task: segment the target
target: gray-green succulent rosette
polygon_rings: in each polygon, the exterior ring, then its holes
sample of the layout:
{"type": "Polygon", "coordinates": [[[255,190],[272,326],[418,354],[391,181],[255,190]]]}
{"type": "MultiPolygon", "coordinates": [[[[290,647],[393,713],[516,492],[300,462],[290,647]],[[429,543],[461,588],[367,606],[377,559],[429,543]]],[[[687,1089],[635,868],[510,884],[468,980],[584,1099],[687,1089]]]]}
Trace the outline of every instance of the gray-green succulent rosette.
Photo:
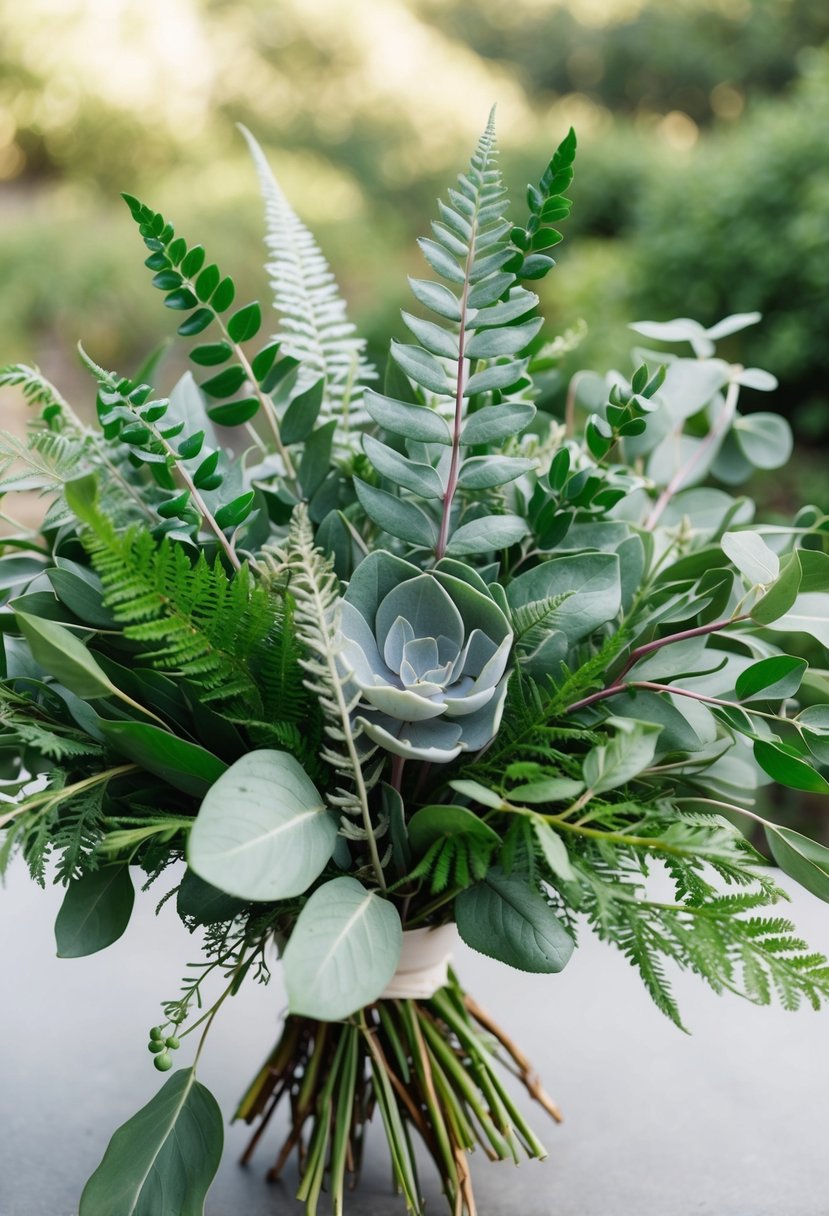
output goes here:
{"type": "Polygon", "coordinates": [[[361,694],[354,718],[371,740],[396,756],[439,762],[451,761],[464,751],[477,751],[490,742],[499,728],[508,682],[507,667],[513,640],[511,624],[486,583],[467,566],[447,559],[425,573],[410,563],[382,550],[369,555],[356,570],[341,605],[341,663],[350,681],[361,694]]]}

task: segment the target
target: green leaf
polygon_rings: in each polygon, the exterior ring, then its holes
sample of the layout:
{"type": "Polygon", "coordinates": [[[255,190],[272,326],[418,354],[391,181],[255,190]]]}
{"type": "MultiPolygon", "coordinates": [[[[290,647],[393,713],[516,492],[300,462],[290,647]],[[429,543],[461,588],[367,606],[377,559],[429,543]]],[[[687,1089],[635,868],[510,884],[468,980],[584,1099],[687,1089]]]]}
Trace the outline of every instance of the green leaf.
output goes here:
{"type": "Polygon", "coordinates": [[[829,849],[822,845],[790,829],[777,825],[765,824],[765,835],[774,859],[783,871],[820,899],[829,902],[829,849]]]}
{"type": "Polygon", "coordinates": [[[426,513],[413,503],[406,501],[354,477],[354,485],[359,501],[366,513],[377,525],[390,534],[415,545],[431,549],[437,542],[437,529],[435,523],[426,513]]]}
{"type": "Polygon", "coordinates": [[[465,796],[491,809],[501,809],[504,804],[504,797],[475,781],[464,779],[458,779],[450,782],[451,788],[465,796]]]}
{"type": "Polygon", "coordinates": [[[189,288],[182,287],[170,292],[165,298],[164,302],[165,306],[173,310],[185,311],[195,308],[198,302],[197,298],[189,288]]]}
{"type": "Polygon", "coordinates": [[[298,761],[288,753],[274,750],[259,750],[248,753],[219,776],[204,798],[188,839],[187,862],[197,875],[219,890],[242,899],[268,902],[302,895],[322,871],[332,855],[337,835],[336,823],[327,811],[324,801],[298,761]]]}
{"type": "Polygon", "coordinates": [[[199,385],[201,391],[212,398],[226,398],[235,394],[246,380],[246,373],[242,365],[234,364],[199,385]]]}
{"type": "Polygon", "coordinates": [[[577,882],[577,876],[572,866],[566,846],[560,835],[541,817],[534,817],[532,822],[535,834],[543,855],[553,875],[563,882],[577,882]]]}
{"type": "Polygon", "coordinates": [[[242,425],[255,416],[259,409],[259,400],[255,397],[247,397],[207,408],[207,414],[211,421],[218,425],[231,427],[242,425]]]}
{"type": "Polygon", "coordinates": [[[755,467],[763,469],[776,469],[787,463],[791,455],[793,444],[791,429],[785,419],[774,413],[754,413],[737,419],[732,430],[738,446],[743,454],[755,467]]]}
{"type": "Polygon", "coordinates": [[[250,513],[255,499],[255,490],[245,492],[232,500],[217,510],[214,517],[218,526],[223,529],[235,528],[245,521],[250,513]]]}
{"type": "Polygon", "coordinates": [[[480,330],[473,335],[466,345],[465,351],[466,357],[478,359],[483,358],[489,359],[507,355],[516,355],[524,349],[539,331],[543,323],[543,318],[535,318],[524,323],[500,328],[480,330]]]}
{"type": "Polygon", "coordinates": [[[504,390],[511,388],[518,383],[526,371],[526,360],[518,361],[513,360],[506,363],[495,364],[481,371],[474,373],[467,382],[464,389],[464,396],[468,397],[478,393],[495,389],[504,390]]]}
{"type": "Polygon", "coordinates": [[[255,301],[240,309],[230,317],[227,323],[227,330],[232,340],[237,343],[242,343],[248,341],[258,333],[261,327],[262,321],[261,309],[259,303],[255,301]]]}
{"type": "Polygon", "coordinates": [[[807,592],[798,595],[794,605],[783,615],[775,619],[771,624],[775,630],[786,632],[801,632],[807,634],[829,649],[829,593],[807,592]]]}
{"type": "Polygon", "coordinates": [[[759,699],[777,701],[794,696],[798,691],[802,678],[808,667],[808,660],[786,655],[779,655],[763,659],[753,664],[739,675],[736,682],[736,692],[740,700],[759,699]]]}
{"type": "Polygon", "coordinates": [[[463,462],[458,479],[458,486],[468,489],[485,489],[508,483],[536,466],[534,461],[522,458],[510,458],[498,455],[471,457],[463,462]]]}
{"type": "Polygon", "coordinates": [[[220,278],[220,272],[217,264],[210,264],[200,273],[195,285],[195,289],[199,299],[203,302],[207,301],[213,293],[219,282],[220,278]]]}
{"type": "Polygon", "coordinates": [[[235,287],[232,281],[229,277],[225,277],[218,285],[211,297],[210,303],[215,312],[220,313],[224,311],[231,306],[235,297],[235,287]]]}
{"type": "Polygon", "coordinates": [[[409,284],[417,300],[426,307],[448,320],[457,322],[461,321],[461,313],[460,304],[454,293],[444,285],[429,280],[425,280],[409,277],[409,284]]]}
{"type": "Polygon", "coordinates": [[[443,481],[435,469],[430,465],[412,460],[370,436],[364,434],[363,441],[364,452],[376,470],[395,484],[426,498],[442,499],[445,491],[443,481]]]}
{"type": "Polygon", "coordinates": [[[574,944],[572,937],[541,895],[529,887],[525,879],[493,869],[486,878],[461,892],[454,903],[459,934],[466,944],[481,953],[523,971],[538,973],[555,973],[561,971],[571,956],[574,944]]]}
{"type": "Polygon", "coordinates": [[[338,419],[332,419],[312,432],[305,442],[298,472],[299,483],[306,498],[310,499],[323,482],[330,468],[332,447],[338,419]]]}
{"type": "Polygon", "coordinates": [[[425,320],[402,310],[401,315],[406,326],[425,349],[436,356],[457,360],[459,356],[459,342],[457,334],[453,334],[433,322],[425,320]]]}
{"type": "Polygon", "coordinates": [[[478,816],[466,808],[453,805],[432,805],[421,808],[413,815],[409,823],[409,841],[414,852],[422,856],[435,841],[449,837],[468,835],[481,842],[496,846],[501,842],[497,833],[478,816]]]}
{"type": "Polygon", "coordinates": [[[311,433],[321,408],[325,389],[325,379],[321,376],[314,384],[293,398],[280,424],[281,440],[286,444],[301,442],[311,433]]]}
{"type": "MultiPolygon", "coordinates": [[[[429,408],[396,400],[367,389],[364,398],[365,407],[372,418],[379,426],[405,438],[418,442],[451,445],[451,437],[448,426],[442,417],[433,410],[429,408]]],[[[529,409],[534,413],[533,407],[524,407],[529,409]]]]}
{"type": "Polygon", "coordinates": [[[392,903],[369,891],[354,878],[342,876],[329,881],[315,891],[302,909],[283,955],[284,976],[291,1013],[327,1021],[336,1021],[346,1018],[377,999],[390,981],[397,967],[402,943],[402,930],[398,913],[392,903]]]}
{"type": "Polygon", "coordinates": [[[501,515],[484,517],[463,525],[453,533],[446,549],[447,555],[456,557],[488,552],[508,547],[523,539],[529,531],[526,521],[514,515],[501,515]]]}
{"type": "Polygon", "coordinates": [[[221,341],[220,342],[207,344],[194,347],[190,352],[190,360],[201,366],[213,366],[226,362],[232,355],[233,351],[228,343],[221,341]]]}
{"type": "Polygon", "coordinates": [[[762,769],[776,781],[790,788],[809,792],[825,794],[829,793],[829,782],[806,761],[788,749],[787,745],[773,743],[767,740],[755,740],[753,746],[755,758],[762,769]]]}
{"type": "Polygon", "coordinates": [[[497,405],[484,407],[468,417],[461,435],[462,444],[469,446],[499,442],[522,432],[532,420],[536,412],[533,404],[517,402],[504,402],[497,405]]]}
{"type": "Polygon", "coordinates": [[[116,750],[143,768],[161,778],[175,788],[194,796],[201,796],[226,769],[227,765],[207,750],[150,724],[135,722],[103,720],[99,718],[96,725],[116,750]]]}
{"type": "Polygon", "coordinates": [[[280,347],[280,341],[272,341],[256,354],[252,361],[251,368],[256,381],[261,383],[273,366],[280,347]]]}
{"type": "Polygon", "coordinates": [[[583,764],[583,777],[588,787],[596,793],[605,792],[625,784],[634,778],[652,763],[662,725],[619,718],[610,718],[607,723],[616,728],[616,734],[607,744],[597,745],[586,755],[583,764]]]}
{"type": "Polygon", "coordinates": [[[226,922],[234,918],[246,906],[245,901],[230,896],[203,880],[192,870],[188,867],[177,892],[176,907],[180,919],[190,918],[200,925],[208,925],[226,922]]]}
{"type": "Polygon", "coordinates": [[[781,564],[779,577],[765,595],[760,598],[751,610],[751,618],[759,624],[768,625],[785,615],[796,602],[802,579],[802,570],[798,551],[795,550],[784,558],[781,564]]]}
{"type": "Polygon", "coordinates": [[[79,1216],[203,1216],[205,1198],[219,1165],[223,1146],[223,1119],[218,1105],[208,1089],[196,1080],[193,1068],[173,1073],[159,1092],[138,1112],[115,1132],[100,1164],[87,1183],[80,1201],[79,1216]]]}
{"type": "Polygon", "coordinates": [[[448,253],[440,244],[427,238],[420,238],[417,242],[428,263],[441,277],[458,284],[462,284],[465,278],[465,274],[452,254],[448,253]]]}
{"type": "Polygon", "coordinates": [[[725,532],[721,540],[721,545],[725,554],[752,585],[770,585],[778,578],[780,571],[780,562],[777,554],[772,551],[759,534],[747,531],[743,532],[725,532]]]}
{"type": "Polygon", "coordinates": [[[205,260],[205,249],[200,245],[196,245],[189,250],[181,262],[181,270],[185,277],[192,279],[199,271],[203,265],[205,260]]]}
{"type": "Polygon", "coordinates": [[[514,579],[507,590],[508,598],[513,612],[524,605],[546,600],[556,596],[566,596],[546,622],[550,631],[562,631],[571,644],[616,617],[621,607],[621,580],[618,556],[614,553],[587,553],[555,557],[514,579]]]}
{"type": "Polygon", "coordinates": [[[65,605],[80,619],[91,626],[103,629],[112,629],[115,625],[115,619],[109,609],[103,605],[103,590],[97,575],[87,568],[63,558],[57,558],[60,567],[46,571],[47,576],[58,599],[65,605]]]}
{"type": "Polygon", "coordinates": [[[92,655],[70,630],[58,623],[16,611],[15,616],[35,660],[46,672],[82,699],[93,699],[112,695],[119,696],[119,691],[108,677],[92,655]]]}
{"type": "Polygon", "coordinates": [[[431,392],[441,395],[450,395],[454,389],[449,382],[443,365],[432,355],[416,346],[406,345],[392,340],[390,351],[391,356],[402,370],[416,383],[431,392]]]}
{"type": "Polygon", "coordinates": [[[84,957],[104,949],[122,936],[129,922],[134,902],[134,891],[127,864],[105,865],[70,881],[55,923],[55,933],[58,957],[67,958],[84,957]]]}
{"type": "Polygon", "coordinates": [[[571,800],[579,795],[584,789],[584,783],[570,778],[556,777],[542,779],[521,785],[512,789],[509,794],[509,802],[516,804],[545,804],[571,800]]]}
{"type": "Polygon", "coordinates": [[[194,336],[200,333],[210,325],[214,318],[214,314],[210,309],[204,308],[200,308],[178,326],[177,331],[178,334],[185,337],[194,336]]]}

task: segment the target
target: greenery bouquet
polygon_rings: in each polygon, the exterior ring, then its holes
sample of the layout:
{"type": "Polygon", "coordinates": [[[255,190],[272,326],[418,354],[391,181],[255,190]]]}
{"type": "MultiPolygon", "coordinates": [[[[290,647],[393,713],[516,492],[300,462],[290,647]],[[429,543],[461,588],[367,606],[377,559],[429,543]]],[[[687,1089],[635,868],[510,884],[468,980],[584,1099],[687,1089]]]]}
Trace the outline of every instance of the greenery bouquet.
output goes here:
{"type": "Polygon", "coordinates": [[[33,368],[7,367],[2,382],[20,386],[36,412],[26,440],[2,436],[2,491],[35,491],[49,499],[43,523],[2,538],[2,862],[20,850],[37,882],[52,874],[67,890],[55,927],[59,955],[74,958],[112,945],[130,921],[135,879],[164,888],[186,925],[204,930],[204,957],[148,1034],[156,1069],[167,1072],[184,1040],[197,1035],[196,1053],[115,1136],[81,1197],[80,1216],[196,1216],[221,1157],[222,1116],[195,1072],[208,1030],[226,998],[281,960],[289,1004],[280,1039],[241,1099],[236,1117],[257,1124],[248,1154],[283,1107],[288,1129],[270,1177],[296,1152],[305,1211],[345,1211],[346,1182],[358,1174],[367,1120],[382,1120],[405,1209],[422,1212],[413,1134],[433,1158],[451,1212],[475,1213],[466,1154],[478,1144],[492,1160],[546,1155],[513,1095],[513,1078],[558,1119],[524,1054],[463,989],[449,962],[453,937],[515,969],[549,974],[565,967],[581,930],[592,929],[627,955],[662,1011],[681,1025],[665,969],[670,962],[755,1002],[818,1006],[829,994],[829,966],[772,906],[785,896],[752,839],[763,835],[779,867],[823,899],[829,898],[829,850],[751,810],[757,787],[774,780],[801,791],[829,792],[829,677],[800,657],[829,644],[829,519],[805,506],[791,525],[755,523],[753,502],[731,490],[755,470],[779,467],[791,451],[787,424],[771,413],[738,411],[740,390],[773,390],[773,377],[716,356],[715,345],[759,318],[737,315],[708,330],[687,319],[632,327],[660,350],[636,350],[632,375],[582,373],[570,383],[563,421],[548,409],[559,363],[576,337],[545,338],[533,285],[551,270],[576,150],[571,131],[529,192],[523,227],[509,219],[491,123],[420,248],[431,274],[409,280],[418,309],[402,315],[411,340],[393,343],[382,391],[316,242],[289,207],[250,135],[266,203],[267,247],[279,332],[263,341],[260,305],[237,306],[233,281],[150,207],[127,195],[153,277],[197,366],[165,396],[153,387],[154,365],[128,380],[80,353],[97,389],[93,424],[33,368]]]}

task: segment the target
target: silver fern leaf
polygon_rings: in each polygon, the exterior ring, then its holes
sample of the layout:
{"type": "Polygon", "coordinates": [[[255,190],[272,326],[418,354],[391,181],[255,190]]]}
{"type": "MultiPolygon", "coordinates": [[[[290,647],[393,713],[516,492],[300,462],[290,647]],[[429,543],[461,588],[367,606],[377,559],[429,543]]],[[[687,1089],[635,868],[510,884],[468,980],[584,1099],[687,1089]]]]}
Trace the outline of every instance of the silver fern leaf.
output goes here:
{"type": "Polygon", "coordinates": [[[356,335],[356,328],[347,318],[346,306],[329,266],[314,237],[291,208],[272,171],[262,149],[251,133],[242,126],[260,181],[265,208],[267,230],[265,242],[272,256],[266,265],[274,295],[274,306],[280,315],[280,329],[274,336],[282,343],[281,352],[301,361],[300,386],[305,387],[324,375],[325,392],[319,420],[337,419],[336,445],[341,449],[353,449],[359,438],[351,432],[372,422],[362,404],[361,385],[377,378],[377,371],[365,356],[365,340],[356,335]]]}

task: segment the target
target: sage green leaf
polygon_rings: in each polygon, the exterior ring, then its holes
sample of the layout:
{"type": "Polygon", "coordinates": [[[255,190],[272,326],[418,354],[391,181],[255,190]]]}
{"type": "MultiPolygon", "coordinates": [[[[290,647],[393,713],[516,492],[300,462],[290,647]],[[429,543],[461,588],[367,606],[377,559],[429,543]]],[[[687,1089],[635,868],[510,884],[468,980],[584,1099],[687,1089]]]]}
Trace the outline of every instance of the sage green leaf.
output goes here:
{"type": "Polygon", "coordinates": [[[485,327],[489,327],[505,325],[522,317],[538,304],[538,295],[521,287],[517,287],[510,292],[509,299],[505,301],[498,301],[478,310],[467,321],[467,329],[481,329],[485,327]]]}
{"type": "Polygon", "coordinates": [[[422,808],[413,815],[409,823],[409,840],[412,848],[418,856],[424,854],[435,841],[448,837],[467,835],[483,843],[488,843],[494,846],[500,843],[500,836],[477,815],[466,808],[454,805],[431,805],[422,808]]]}
{"type": "Polygon", "coordinates": [[[510,273],[501,271],[490,275],[473,286],[468,295],[467,304],[470,309],[481,309],[497,301],[515,282],[515,276],[510,273]]]}
{"type": "Polygon", "coordinates": [[[543,323],[543,318],[539,317],[518,325],[476,331],[466,344],[465,353],[468,358],[493,358],[520,353],[537,334],[543,323]]]}
{"type": "Polygon", "coordinates": [[[358,498],[367,515],[386,532],[419,547],[433,548],[437,540],[437,529],[435,523],[416,505],[369,484],[355,477],[354,484],[358,498]]]}
{"type": "Polygon", "coordinates": [[[510,458],[497,455],[467,458],[463,463],[458,478],[458,486],[468,489],[483,489],[505,484],[521,476],[536,465],[534,461],[522,458],[510,458]]]}
{"type": "Polygon", "coordinates": [[[58,957],[67,958],[84,957],[104,949],[122,936],[129,922],[134,902],[134,891],[127,864],[114,864],[100,867],[70,881],[55,923],[55,933],[58,957]]]}
{"type": "Polygon", "coordinates": [[[561,556],[544,562],[513,580],[508,589],[507,594],[513,613],[523,605],[544,601],[556,596],[565,597],[556,611],[546,619],[548,631],[563,631],[570,643],[577,641],[601,625],[615,618],[621,608],[621,585],[619,561],[616,554],[596,552],[561,556]]]}
{"type": "Polygon", "coordinates": [[[461,442],[468,446],[495,443],[521,433],[532,420],[536,412],[535,407],[528,403],[508,401],[478,410],[469,416],[463,428],[461,442]]]}
{"type": "Polygon", "coordinates": [[[799,593],[793,606],[783,615],[776,618],[771,624],[776,631],[806,633],[829,649],[829,593],[813,592],[799,593]]]}
{"type": "Polygon", "coordinates": [[[760,699],[777,701],[794,696],[798,691],[802,678],[808,667],[807,660],[787,655],[777,655],[756,662],[742,672],[736,682],[736,692],[740,700],[760,699]]]}
{"type": "Polygon", "coordinates": [[[333,442],[338,423],[336,418],[314,429],[305,442],[298,472],[299,482],[305,496],[310,499],[323,482],[330,468],[333,442]]]}
{"type": "Polygon", "coordinates": [[[150,724],[130,721],[112,721],[99,718],[97,725],[107,740],[117,751],[143,768],[161,778],[177,789],[194,796],[202,796],[228,766],[206,749],[150,724]]]}
{"type": "Polygon", "coordinates": [[[449,446],[452,441],[449,429],[443,418],[433,410],[429,408],[396,400],[367,389],[364,396],[364,404],[367,411],[375,422],[381,427],[405,438],[424,443],[438,443],[449,446]]]}
{"type": "Polygon", "coordinates": [[[612,718],[607,721],[616,728],[616,734],[608,743],[595,746],[585,757],[583,764],[583,777],[588,787],[596,793],[604,792],[618,787],[633,779],[652,763],[662,725],[619,718],[612,718]]]}
{"type": "Polygon", "coordinates": [[[778,578],[780,571],[780,562],[778,556],[769,547],[760,535],[749,531],[743,532],[726,532],[721,539],[721,546],[726,555],[751,584],[769,585],[778,578]]]}
{"type": "Polygon", "coordinates": [[[791,429],[785,419],[778,415],[770,413],[755,413],[736,419],[733,428],[733,434],[740,450],[753,466],[763,469],[776,469],[787,463],[791,455],[793,444],[791,429]]]}
{"type": "Polygon", "coordinates": [[[87,1183],[81,1198],[79,1216],[203,1216],[205,1198],[219,1165],[223,1146],[223,1121],[219,1107],[209,1090],[196,1080],[194,1068],[174,1072],[161,1089],[146,1105],[115,1132],[100,1164],[87,1183]]]}
{"type": "Polygon", "coordinates": [[[302,895],[322,871],[333,853],[338,829],[321,796],[297,760],[286,752],[265,749],[249,752],[218,777],[205,796],[188,838],[187,863],[200,878],[226,894],[252,901],[274,901],[302,895]]]}
{"type": "Polygon", "coordinates": [[[660,391],[660,398],[664,400],[671,417],[676,422],[682,421],[699,412],[726,383],[729,375],[729,366],[721,360],[678,359],[668,364],[663,385],[660,391]]]}
{"type": "Polygon", "coordinates": [[[475,781],[464,779],[458,779],[450,782],[451,788],[481,805],[494,809],[501,809],[505,803],[502,796],[475,781]]]}
{"type": "Polygon", "coordinates": [[[774,859],[783,871],[820,899],[829,902],[829,848],[790,829],[778,825],[766,824],[765,835],[774,859]]]}
{"type": "Polygon", "coordinates": [[[368,890],[355,878],[342,876],[329,881],[315,891],[301,911],[283,956],[284,976],[291,1013],[327,1021],[342,1020],[377,999],[390,981],[398,964],[402,942],[402,929],[398,912],[391,902],[368,890]]]}
{"type": "Polygon", "coordinates": [[[415,346],[392,341],[390,349],[391,356],[402,370],[416,383],[428,391],[441,395],[450,395],[454,390],[448,379],[445,369],[435,356],[415,346]]]}
{"type": "Polygon", "coordinates": [[[501,390],[511,388],[525,375],[527,360],[512,360],[505,363],[498,363],[473,374],[466,383],[464,390],[464,396],[468,397],[477,393],[497,389],[501,390]]]}
{"type": "Polygon", "coordinates": [[[370,436],[366,434],[363,438],[363,445],[365,453],[376,470],[394,483],[425,498],[442,499],[445,492],[443,481],[437,471],[430,465],[412,460],[370,436]]]}
{"type": "Polygon", "coordinates": [[[93,699],[120,694],[93,656],[71,630],[58,623],[16,611],[15,616],[35,660],[46,672],[82,699],[93,699]]]}
{"type": "Polygon", "coordinates": [[[458,284],[462,284],[465,278],[465,274],[454,257],[439,244],[427,238],[420,238],[417,242],[428,263],[441,277],[458,284]]]}
{"type": "Polygon", "coordinates": [[[535,973],[555,973],[561,971],[571,956],[574,945],[572,937],[541,895],[529,887],[526,880],[514,875],[507,875],[497,868],[490,871],[485,879],[461,892],[454,903],[458,930],[463,941],[478,952],[520,970],[535,973]]]}
{"type": "Polygon", "coordinates": [[[753,746],[755,758],[762,769],[774,780],[790,788],[809,792],[825,794],[829,793],[829,782],[804,759],[786,745],[765,740],[755,739],[753,746]]]}
{"type": "Polygon", "coordinates": [[[554,831],[552,827],[541,817],[534,817],[532,822],[535,835],[545,860],[554,876],[564,882],[577,882],[577,876],[572,866],[566,846],[560,834],[554,831]]]}
{"type": "Polygon", "coordinates": [[[320,377],[315,383],[295,396],[291,401],[280,423],[280,432],[283,443],[290,444],[301,442],[311,433],[320,411],[324,397],[325,387],[325,377],[320,377]]]}
{"type": "Polygon", "coordinates": [[[418,302],[448,320],[459,322],[461,318],[460,304],[454,293],[444,285],[429,280],[425,280],[409,277],[409,285],[418,302]]]}
{"type": "Polygon", "coordinates": [[[459,342],[457,334],[453,334],[433,322],[425,320],[402,310],[402,318],[407,327],[423,347],[432,354],[440,357],[457,360],[459,356],[459,342]]]}
{"type": "Polygon", "coordinates": [[[457,557],[493,551],[511,546],[528,534],[528,524],[517,516],[503,515],[484,517],[463,525],[453,533],[446,550],[448,555],[457,557]]]}
{"type": "Polygon", "coordinates": [[[784,558],[781,564],[779,576],[763,597],[758,600],[751,610],[752,619],[760,624],[768,625],[785,615],[796,602],[802,579],[802,569],[798,552],[795,550],[784,558]]]}
{"type": "Polygon", "coordinates": [[[541,779],[515,787],[509,793],[509,801],[515,804],[529,804],[554,803],[571,800],[579,795],[584,789],[584,783],[570,778],[559,777],[541,779]]]}
{"type": "Polygon", "coordinates": [[[811,753],[823,764],[829,764],[829,704],[811,706],[803,710],[795,720],[802,731],[803,737],[811,753]]]}

